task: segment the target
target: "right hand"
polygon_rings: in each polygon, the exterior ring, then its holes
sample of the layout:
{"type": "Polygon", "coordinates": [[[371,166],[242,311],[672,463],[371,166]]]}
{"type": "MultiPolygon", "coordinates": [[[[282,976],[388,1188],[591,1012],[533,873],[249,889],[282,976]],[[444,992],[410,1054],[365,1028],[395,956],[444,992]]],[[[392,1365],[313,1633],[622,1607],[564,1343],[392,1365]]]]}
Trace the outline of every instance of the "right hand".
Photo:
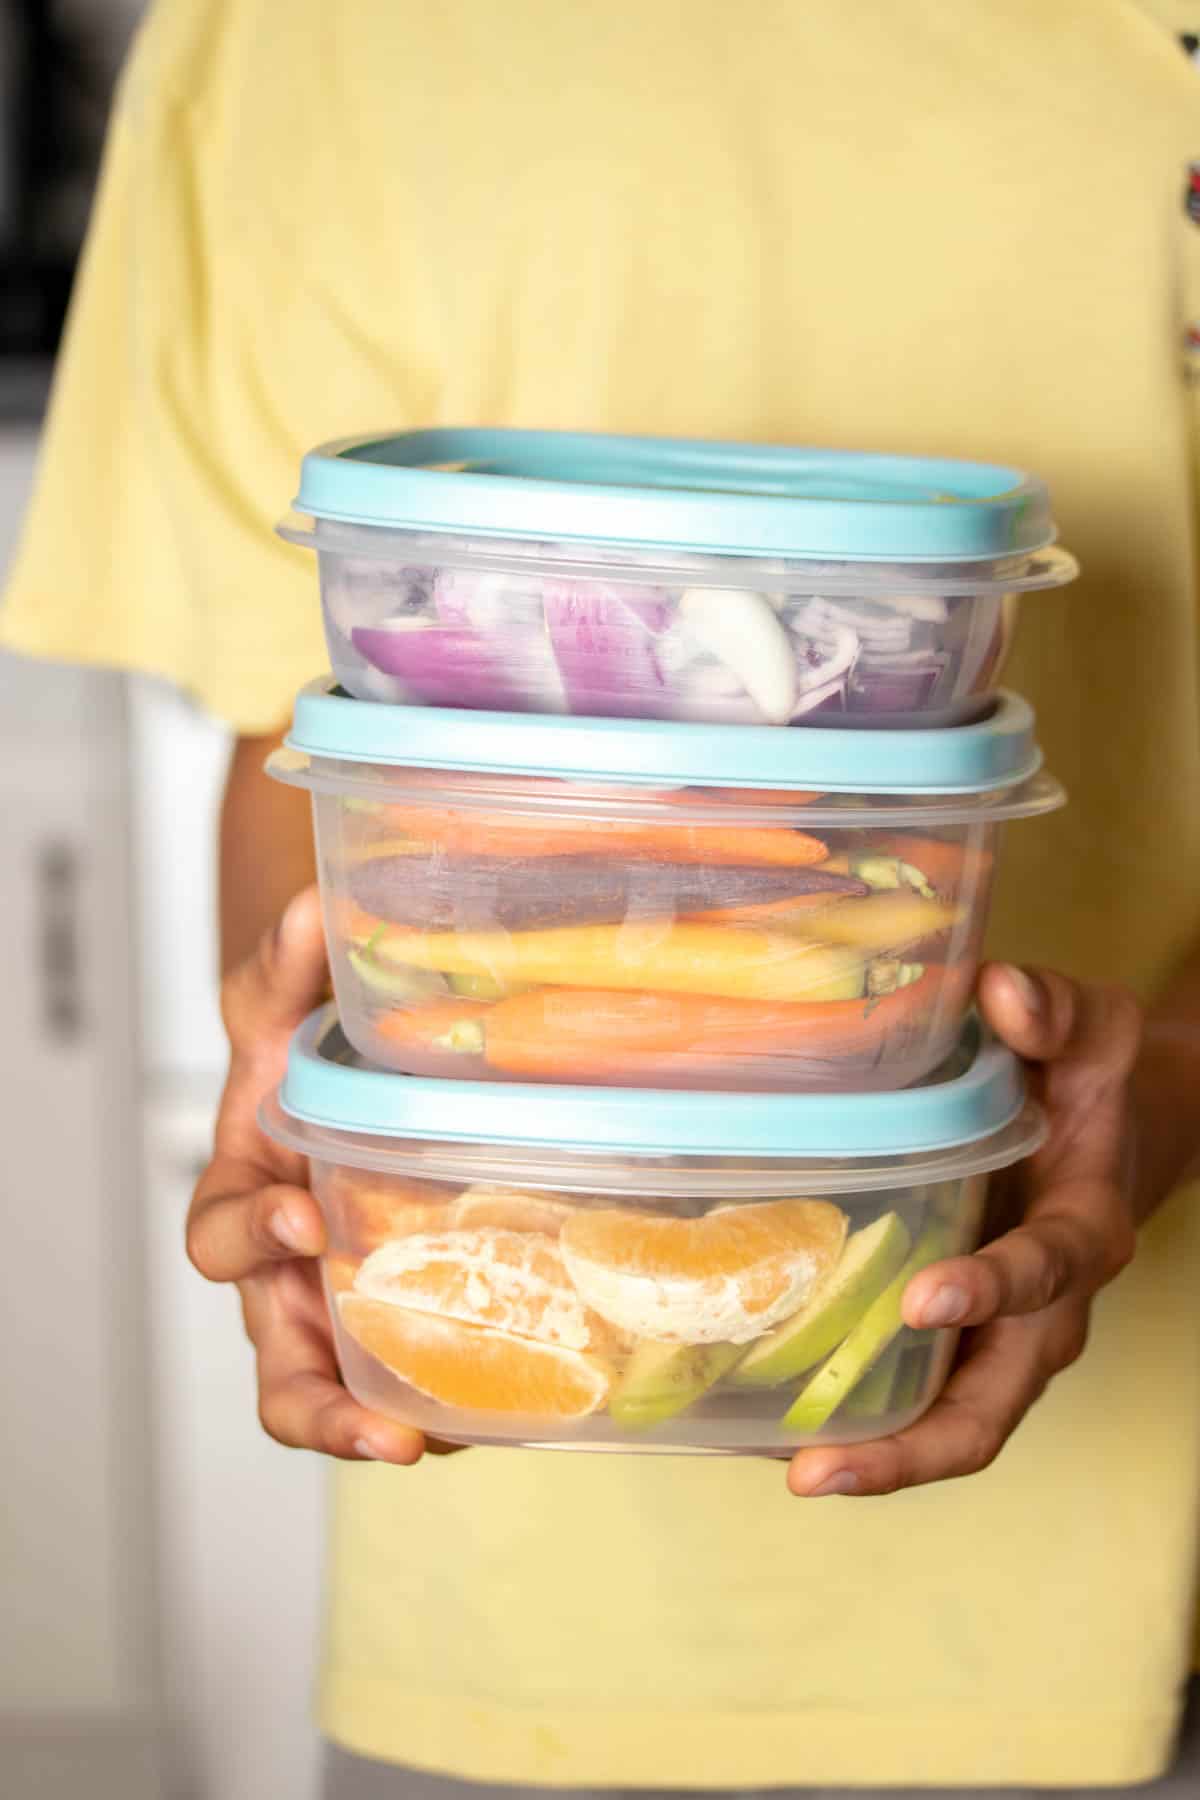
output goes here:
{"type": "Polygon", "coordinates": [[[188,1216],[187,1245],[190,1261],[208,1280],[238,1284],[246,1330],[256,1352],[260,1422],[279,1443],[349,1459],[415,1464],[427,1446],[421,1434],[360,1407],[341,1383],[317,1259],[327,1246],[322,1214],[308,1188],[306,1159],[269,1139],[256,1120],[259,1105],[284,1074],[290,1035],[326,992],[327,968],[317,891],[309,887],[292,900],[278,926],[222,984],[222,1013],[231,1048],[230,1066],[216,1125],[213,1158],[197,1184],[188,1216]]]}

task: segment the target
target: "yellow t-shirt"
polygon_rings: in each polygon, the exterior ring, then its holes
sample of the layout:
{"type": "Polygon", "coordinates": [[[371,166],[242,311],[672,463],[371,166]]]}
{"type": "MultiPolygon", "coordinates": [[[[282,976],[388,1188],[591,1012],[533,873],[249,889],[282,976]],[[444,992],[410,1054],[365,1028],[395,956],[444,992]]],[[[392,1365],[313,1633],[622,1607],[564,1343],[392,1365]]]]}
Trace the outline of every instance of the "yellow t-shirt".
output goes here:
{"type": "MultiPolygon", "coordinates": [[[[4,622],[6,641],[38,653],[118,663],[169,675],[245,732],[278,725],[298,684],[325,663],[311,563],[272,537],[306,446],[353,430],[471,422],[736,437],[997,458],[1045,475],[1085,577],[1071,591],[1028,600],[1010,679],[1037,704],[1049,762],[1073,793],[1068,812],[1010,830],[992,941],[1003,952],[1151,987],[1200,923],[1200,759],[1192,403],[1181,349],[1191,293],[1200,313],[1200,233],[1183,210],[1185,160],[1200,153],[1200,77],[1171,40],[1189,8],[1111,0],[572,0],[289,0],[167,0],[144,29],[123,90],[46,440],[42,476],[4,622]]],[[[338,1476],[321,1722],[353,1749],[483,1778],[551,1783],[696,1785],[1130,1782],[1155,1774],[1166,1754],[1192,1638],[1200,1475],[1200,1217],[1179,1199],[1154,1221],[1138,1262],[1098,1304],[1093,1343],[983,1477],[871,1503],[789,1499],[777,1464],[477,1452],[405,1472],[355,1467],[338,1476]]]]}

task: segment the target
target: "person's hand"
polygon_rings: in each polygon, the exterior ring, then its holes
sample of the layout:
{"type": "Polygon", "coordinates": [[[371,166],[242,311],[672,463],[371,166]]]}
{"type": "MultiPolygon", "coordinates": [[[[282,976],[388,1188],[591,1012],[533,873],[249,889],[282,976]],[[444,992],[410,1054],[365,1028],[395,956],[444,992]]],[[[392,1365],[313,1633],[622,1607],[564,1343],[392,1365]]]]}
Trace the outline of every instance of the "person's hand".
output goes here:
{"type": "Polygon", "coordinates": [[[979,1006],[993,1030],[1027,1061],[1031,1091],[1048,1113],[1049,1140],[1031,1159],[994,1180],[992,1197],[1006,1219],[1019,1221],[976,1253],[935,1264],[913,1278],[904,1297],[904,1319],[913,1328],[959,1325],[968,1328],[960,1360],[941,1397],[919,1421],[902,1433],[849,1447],[816,1447],[798,1452],[789,1468],[788,1485],[796,1496],[877,1495],[980,1471],[989,1465],[1053,1377],[1077,1359],[1085,1346],[1092,1298],[1130,1262],[1137,1241],[1132,1190],[1129,1079],[1141,1037],[1141,1007],[1124,988],[1078,985],[1058,974],[990,964],[980,976],[979,1006]]]}
{"type": "Polygon", "coordinates": [[[316,1450],[339,1458],[415,1463],[426,1446],[422,1435],[360,1407],[341,1384],[317,1261],[326,1244],[322,1215],[307,1185],[306,1161],[265,1136],[257,1122],[258,1106],[283,1075],[290,1034],[325,994],[327,967],[316,888],[296,896],[277,927],[222,984],[222,1012],[231,1047],[230,1067],[216,1126],[213,1158],[197,1185],[188,1217],[187,1246],[191,1262],[208,1280],[238,1284],[246,1329],[256,1352],[260,1419],[266,1431],[282,1444],[316,1450]]]}

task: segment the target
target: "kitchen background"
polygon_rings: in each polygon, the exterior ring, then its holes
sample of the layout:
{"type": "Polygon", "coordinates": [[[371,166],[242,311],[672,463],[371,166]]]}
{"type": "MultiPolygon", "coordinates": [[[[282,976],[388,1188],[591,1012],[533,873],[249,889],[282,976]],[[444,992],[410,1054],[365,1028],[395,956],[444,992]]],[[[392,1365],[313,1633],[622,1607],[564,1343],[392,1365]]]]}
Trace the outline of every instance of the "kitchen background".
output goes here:
{"type": "MultiPolygon", "coordinates": [[[[241,1336],[235,1294],[202,1283],[181,1252],[189,1190],[206,1155],[224,1055],[216,1004],[215,825],[229,744],[224,731],[164,685],[105,672],[50,667],[0,655],[0,985],[6,1001],[0,1061],[0,1397],[7,1452],[0,1505],[0,1795],[11,1800],[316,1800],[318,1751],[308,1711],[319,1604],[324,1473],[316,1460],[276,1448],[257,1427],[250,1353],[241,1336]]],[[[91,197],[111,85],[142,0],[0,0],[0,583],[35,472],[40,416],[91,197]]],[[[1200,1791],[1200,1719],[1195,1716],[1183,1762],[1154,1800],[1181,1800],[1200,1791]]]]}
{"type": "MultiPolygon", "coordinates": [[[[308,1715],[320,1573],[322,1473],[317,1461],[275,1447],[257,1428],[250,1354],[241,1337],[235,1293],[202,1283],[181,1254],[184,1212],[209,1136],[224,1055],[215,998],[214,830],[228,747],[225,732],[165,686],[103,672],[47,667],[0,654],[0,906],[5,1029],[0,1040],[0,1208],[7,1255],[0,1263],[0,1386],[7,1451],[0,1525],[0,1786],[4,1799],[309,1800],[316,1790],[315,1736],[308,1715]]],[[[35,468],[40,414],[91,194],[112,81],[139,10],[138,0],[0,0],[0,571],[8,563],[35,468]]]]}

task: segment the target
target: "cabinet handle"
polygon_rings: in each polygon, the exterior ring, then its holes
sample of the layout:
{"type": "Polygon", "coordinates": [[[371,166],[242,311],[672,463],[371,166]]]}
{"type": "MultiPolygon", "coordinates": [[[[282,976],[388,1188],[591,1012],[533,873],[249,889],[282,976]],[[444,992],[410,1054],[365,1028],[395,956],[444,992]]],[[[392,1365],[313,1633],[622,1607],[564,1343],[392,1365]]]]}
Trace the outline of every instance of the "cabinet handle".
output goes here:
{"type": "Polygon", "coordinates": [[[73,844],[60,840],[43,843],[36,853],[37,910],[43,1025],[48,1036],[57,1044],[74,1043],[82,1037],[85,1025],[80,948],[80,859],[73,844]]]}

